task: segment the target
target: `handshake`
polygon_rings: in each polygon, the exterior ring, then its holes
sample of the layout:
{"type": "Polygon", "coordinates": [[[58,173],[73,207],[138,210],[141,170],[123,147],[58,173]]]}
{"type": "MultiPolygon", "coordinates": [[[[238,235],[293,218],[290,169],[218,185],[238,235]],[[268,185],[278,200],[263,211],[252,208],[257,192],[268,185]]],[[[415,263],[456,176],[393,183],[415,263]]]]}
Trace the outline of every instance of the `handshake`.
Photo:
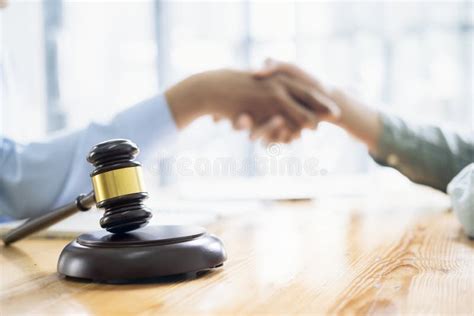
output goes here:
{"type": "Polygon", "coordinates": [[[320,121],[338,122],[342,112],[337,102],[337,94],[329,88],[294,65],[271,60],[267,60],[263,69],[256,72],[249,72],[229,70],[210,71],[194,75],[180,82],[168,90],[165,94],[178,128],[183,128],[196,118],[205,115],[212,115],[215,121],[226,119],[231,121],[235,129],[249,129],[251,139],[255,140],[260,138],[267,142],[278,142],[287,143],[299,137],[304,128],[315,129],[320,121]]]}

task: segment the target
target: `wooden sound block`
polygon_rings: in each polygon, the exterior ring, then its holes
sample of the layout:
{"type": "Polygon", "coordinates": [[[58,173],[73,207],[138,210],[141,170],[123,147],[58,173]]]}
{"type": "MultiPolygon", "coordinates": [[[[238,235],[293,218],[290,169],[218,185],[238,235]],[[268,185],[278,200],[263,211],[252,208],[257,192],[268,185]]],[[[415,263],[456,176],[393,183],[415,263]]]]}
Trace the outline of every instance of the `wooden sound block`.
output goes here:
{"type": "Polygon", "coordinates": [[[222,266],[227,257],[222,242],[217,237],[206,232],[204,228],[196,226],[153,226],[122,234],[114,234],[104,231],[98,231],[81,235],[64,248],[59,258],[58,267],[59,274],[70,277],[90,280],[98,282],[129,282],[187,273],[196,273],[222,266]]]}

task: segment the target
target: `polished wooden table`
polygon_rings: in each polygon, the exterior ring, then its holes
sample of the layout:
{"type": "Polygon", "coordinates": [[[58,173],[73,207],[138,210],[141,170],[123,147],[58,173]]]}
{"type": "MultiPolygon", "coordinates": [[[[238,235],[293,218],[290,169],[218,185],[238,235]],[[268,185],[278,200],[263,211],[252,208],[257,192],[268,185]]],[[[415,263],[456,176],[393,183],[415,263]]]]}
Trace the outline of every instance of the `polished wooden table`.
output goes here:
{"type": "Polygon", "coordinates": [[[1,247],[0,266],[1,270],[0,315],[35,313],[47,315],[64,314],[97,314],[108,315],[140,313],[147,314],[163,313],[187,315],[192,314],[286,314],[290,313],[311,314],[469,314],[474,315],[474,243],[465,236],[456,218],[448,209],[448,202],[446,196],[428,189],[414,186],[405,191],[375,191],[363,197],[328,197],[310,202],[290,202],[267,205],[259,212],[224,219],[207,228],[224,240],[228,253],[228,260],[222,268],[194,279],[172,278],[152,283],[125,285],[99,284],[67,280],[55,273],[58,255],[68,240],[24,240],[9,248],[1,247]]]}

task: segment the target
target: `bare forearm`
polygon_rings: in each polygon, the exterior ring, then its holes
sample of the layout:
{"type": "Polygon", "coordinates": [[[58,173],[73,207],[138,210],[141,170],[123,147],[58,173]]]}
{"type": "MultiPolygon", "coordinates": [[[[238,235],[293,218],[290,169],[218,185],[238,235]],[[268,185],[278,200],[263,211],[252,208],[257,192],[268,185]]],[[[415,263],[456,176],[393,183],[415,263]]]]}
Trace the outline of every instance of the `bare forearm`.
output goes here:
{"type": "Polygon", "coordinates": [[[206,102],[205,97],[203,92],[207,90],[204,86],[206,81],[201,79],[201,73],[190,77],[169,88],[165,93],[166,98],[175,121],[178,128],[183,129],[193,121],[200,116],[207,114],[205,106],[206,102]]]}
{"type": "Polygon", "coordinates": [[[341,117],[334,123],[368,146],[370,152],[375,150],[382,131],[382,123],[381,123],[378,111],[371,108],[342,91],[335,89],[332,93],[333,100],[337,103],[341,110],[341,117]]]}

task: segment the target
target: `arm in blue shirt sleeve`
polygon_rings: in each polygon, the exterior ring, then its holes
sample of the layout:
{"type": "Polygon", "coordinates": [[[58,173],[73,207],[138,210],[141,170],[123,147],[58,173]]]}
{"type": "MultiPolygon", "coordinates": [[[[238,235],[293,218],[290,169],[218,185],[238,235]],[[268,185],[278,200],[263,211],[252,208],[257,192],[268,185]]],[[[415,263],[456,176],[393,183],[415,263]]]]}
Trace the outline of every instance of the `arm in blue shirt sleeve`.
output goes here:
{"type": "Polygon", "coordinates": [[[78,194],[88,192],[92,189],[89,174],[93,167],[86,162],[86,157],[91,147],[100,142],[115,138],[128,138],[137,144],[141,150],[140,161],[145,162],[151,158],[158,146],[168,146],[176,136],[177,129],[164,96],[160,95],[144,101],[118,114],[108,124],[101,124],[93,123],[84,129],[72,133],[55,136],[44,141],[21,145],[5,138],[0,138],[0,213],[16,218],[24,218],[37,216],[47,212],[53,208],[69,202],[73,201],[78,194]]]}

